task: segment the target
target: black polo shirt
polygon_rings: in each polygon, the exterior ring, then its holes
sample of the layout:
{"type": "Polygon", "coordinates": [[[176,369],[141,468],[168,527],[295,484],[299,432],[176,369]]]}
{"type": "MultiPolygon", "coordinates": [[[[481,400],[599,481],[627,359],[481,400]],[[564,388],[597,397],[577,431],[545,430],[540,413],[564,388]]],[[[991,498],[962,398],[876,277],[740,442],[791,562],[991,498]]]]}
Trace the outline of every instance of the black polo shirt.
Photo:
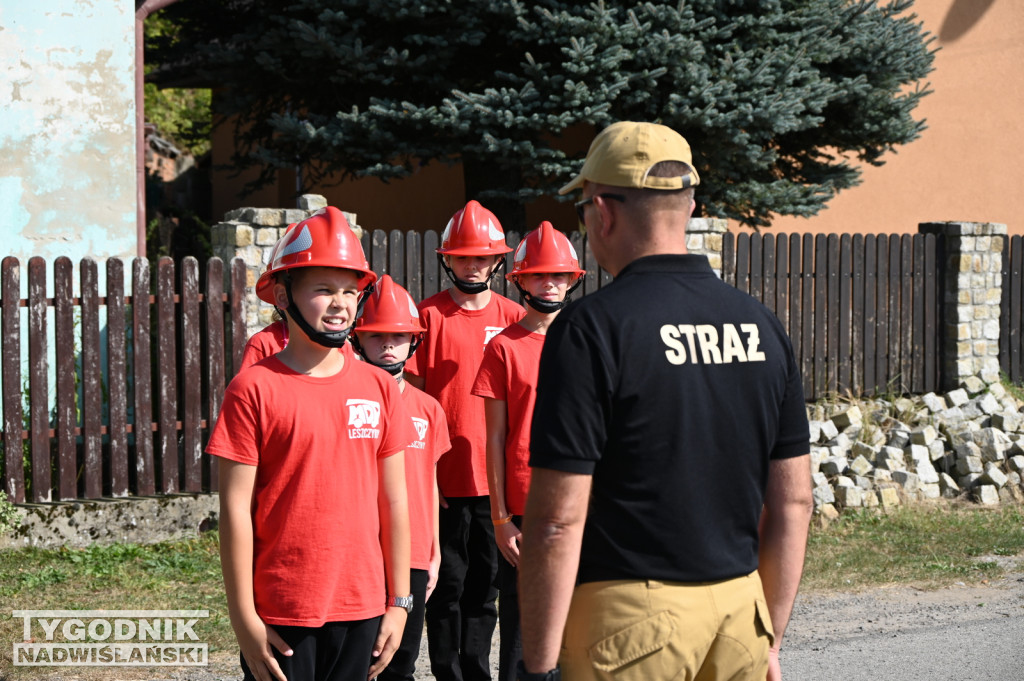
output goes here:
{"type": "Polygon", "coordinates": [[[775,316],[758,301],[717,278],[704,255],[660,255],[641,258],[628,265],[611,284],[567,306],[549,329],[542,354],[531,436],[531,466],[593,476],[592,495],[583,540],[579,577],[582,582],[618,579],[652,579],[691,582],[719,580],[748,574],[757,568],[758,527],[770,459],[803,455],[809,451],[809,433],[801,380],[788,337],[775,316]]]}

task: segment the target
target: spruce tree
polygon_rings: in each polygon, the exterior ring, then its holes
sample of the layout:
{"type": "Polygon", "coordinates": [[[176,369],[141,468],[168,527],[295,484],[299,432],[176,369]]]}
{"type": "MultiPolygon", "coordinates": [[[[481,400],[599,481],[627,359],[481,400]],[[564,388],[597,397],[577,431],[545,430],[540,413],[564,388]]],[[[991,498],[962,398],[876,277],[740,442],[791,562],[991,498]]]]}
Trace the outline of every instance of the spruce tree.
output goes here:
{"type": "Polygon", "coordinates": [[[265,181],[279,168],[300,166],[307,188],[334,176],[374,176],[387,180],[409,176],[418,164],[462,162],[468,196],[487,202],[512,228],[521,228],[521,204],[541,194],[551,194],[579,168],[580,155],[567,156],[558,143],[565,130],[587,124],[596,130],[621,119],[658,121],[675,128],[691,142],[703,184],[698,195],[703,215],[733,218],[753,227],[769,226],[772,214],[814,215],[840,190],[858,184],[860,163],[881,164],[888,152],[919,137],[925,122],[913,117],[933,61],[932,39],[911,12],[913,0],[675,0],[671,2],[577,2],[488,0],[207,0],[201,3],[179,3],[164,10],[180,30],[151,49],[165,67],[185,63],[208,84],[218,86],[217,113],[239,118],[236,164],[260,168],[265,181]]]}

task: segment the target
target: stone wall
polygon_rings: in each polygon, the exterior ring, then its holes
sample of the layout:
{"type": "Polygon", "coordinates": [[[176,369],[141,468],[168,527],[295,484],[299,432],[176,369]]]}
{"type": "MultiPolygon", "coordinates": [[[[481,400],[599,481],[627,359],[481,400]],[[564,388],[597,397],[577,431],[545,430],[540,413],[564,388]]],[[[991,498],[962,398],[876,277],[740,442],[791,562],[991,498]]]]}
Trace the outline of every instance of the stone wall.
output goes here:
{"type": "MultiPolygon", "coordinates": [[[[244,312],[248,338],[272,321],[273,307],[259,300],[255,293],[255,284],[269,262],[271,250],[289,225],[301,221],[327,205],[326,199],[319,195],[304,195],[299,199],[299,208],[259,208],[247,207],[229,211],[223,221],[210,227],[213,253],[227,263],[237,256],[246,263],[246,286],[244,312]]],[[[363,232],[356,223],[356,214],[344,212],[359,237],[363,232]]],[[[225,277],[230,276],[229,269],[225,267],[225,277]]],[[[225,286],[230,285],[226,279],[225,286]]]]}

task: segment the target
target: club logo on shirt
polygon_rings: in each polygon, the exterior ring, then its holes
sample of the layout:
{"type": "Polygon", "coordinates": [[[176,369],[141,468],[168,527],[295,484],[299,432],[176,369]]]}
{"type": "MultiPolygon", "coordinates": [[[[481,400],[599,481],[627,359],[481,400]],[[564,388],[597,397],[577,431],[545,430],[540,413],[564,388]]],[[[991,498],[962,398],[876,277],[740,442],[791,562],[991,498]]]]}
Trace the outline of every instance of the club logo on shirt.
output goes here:
{"type": "Polygon", "coordinates": [[[378,427],[380,419],[380,404],[376,401],[360,399],[349,399],[346,403],[348,410],[349,439],[377,439],[381,433],[378,427]]]}
{"type": "Polygon", "coordinates": [[[411,443],[409,447],[420,449],[424,449],[426,444],[424,440],[427,432],[429,422],[425,419],[422,418],[412,417],[412,421],[418,437],[418,440],[411,443]]]}
{"type": "Polygon", "coordinates": [[[484,345],[486,346],[493,338],[505,328],[503,327],[485,326],[485,338],[484,345]]]}

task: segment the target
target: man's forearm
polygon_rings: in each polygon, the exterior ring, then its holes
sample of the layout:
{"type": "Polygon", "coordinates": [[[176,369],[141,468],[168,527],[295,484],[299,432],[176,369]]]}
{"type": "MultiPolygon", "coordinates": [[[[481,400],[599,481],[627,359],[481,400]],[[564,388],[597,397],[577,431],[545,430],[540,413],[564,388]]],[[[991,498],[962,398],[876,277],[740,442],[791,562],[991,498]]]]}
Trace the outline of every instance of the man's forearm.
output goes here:
{"type": "Polygon", "coordinates": [[[533,473],[523,529],[519,584],[521,625],[524,665],[528,671],[539,673],[552,669],[557,665],[562,636],[568,613],[578,569],[580,549],[590,487],[590,476],[575,476],[537,468],[533,473]]]}
{"type": "Polygon", "coordinates": [[[813,509],[813,501],[810,492],[809,457],[798,457],[785,463],[774,464],[760,530],[759,573],[763,586],[778,647],[789,621],[802,574],[810,520],[813,509]]]}

